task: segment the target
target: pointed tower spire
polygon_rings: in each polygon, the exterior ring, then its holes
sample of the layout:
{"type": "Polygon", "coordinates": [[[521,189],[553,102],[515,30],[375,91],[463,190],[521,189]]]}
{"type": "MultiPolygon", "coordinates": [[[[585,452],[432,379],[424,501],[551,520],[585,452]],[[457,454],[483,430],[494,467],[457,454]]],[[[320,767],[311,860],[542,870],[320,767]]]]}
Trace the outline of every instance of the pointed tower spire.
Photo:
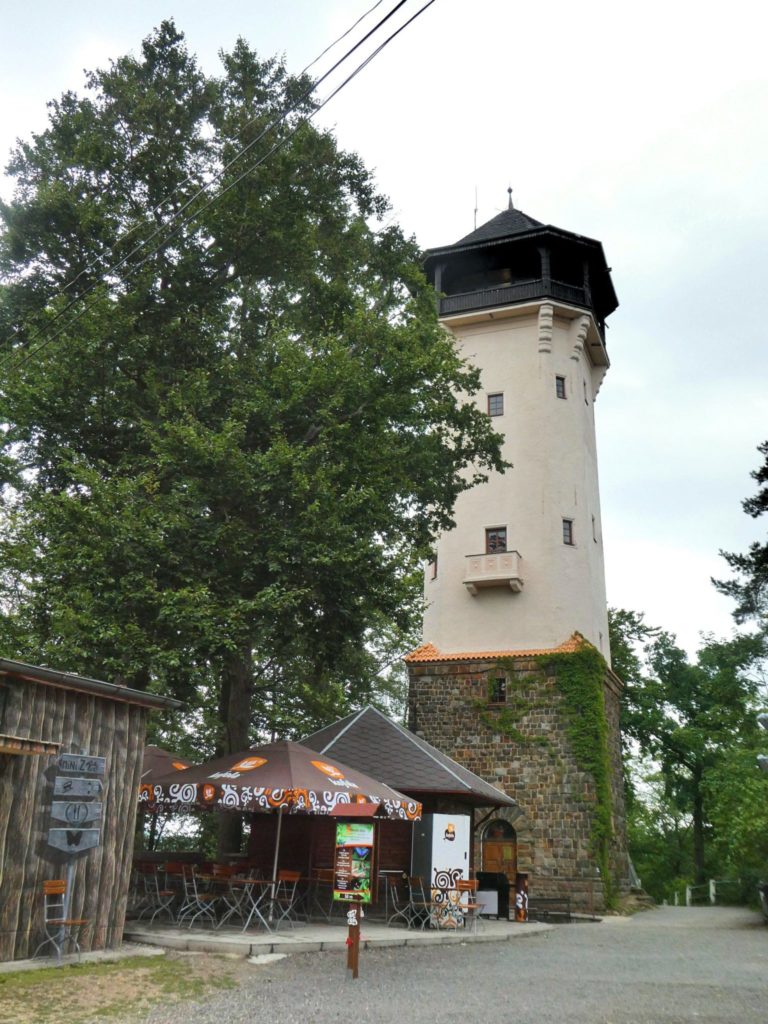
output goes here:
{"type": "Polygon", "coordinates": [[[508,209],[510,210],[514,209],[513,201],[512,200],[512,196],[513,190],[510,185],[507,190],[509,199],[508,200],[508,209]]]}

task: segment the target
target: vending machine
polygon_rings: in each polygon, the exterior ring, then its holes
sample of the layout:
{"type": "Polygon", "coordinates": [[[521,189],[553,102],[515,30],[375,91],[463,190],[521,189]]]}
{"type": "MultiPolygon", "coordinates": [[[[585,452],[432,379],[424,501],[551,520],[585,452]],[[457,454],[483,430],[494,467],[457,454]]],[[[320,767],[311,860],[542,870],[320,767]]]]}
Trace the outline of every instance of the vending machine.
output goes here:
{"type": "Polygon", "coordinates": [[[465,921],[461,903],[466,902],[466,896],[459,893],[457,889],[458,879],[469,879],[471,828],[470,816],[459,814],[427,814],[414,824],[412,856],[412,875],[422,878],[425,897],[436,904],[433,916],[434,923],[442,927],[461,927],[465,921]]]}

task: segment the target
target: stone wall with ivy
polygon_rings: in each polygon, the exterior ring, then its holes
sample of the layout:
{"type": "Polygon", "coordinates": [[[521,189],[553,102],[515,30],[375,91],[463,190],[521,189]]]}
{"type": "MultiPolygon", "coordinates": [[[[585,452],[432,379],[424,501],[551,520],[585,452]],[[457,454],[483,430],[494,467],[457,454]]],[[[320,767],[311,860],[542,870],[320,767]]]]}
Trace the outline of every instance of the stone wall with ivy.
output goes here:
{"type": "Polygon", "coordinates": [[[522,812],[514,826],[518,831],[518,870],[530,872],[530,894],[543,897],[570,895],[574,908],[589,911],[611,905],[628,887],[628,876],[621,771],[617,684],[597,651],[588,644],[578,652],[544,657],[410,664],[409,719],[411,729],[482,777],[499,786],[515,800],[522,812]]]}

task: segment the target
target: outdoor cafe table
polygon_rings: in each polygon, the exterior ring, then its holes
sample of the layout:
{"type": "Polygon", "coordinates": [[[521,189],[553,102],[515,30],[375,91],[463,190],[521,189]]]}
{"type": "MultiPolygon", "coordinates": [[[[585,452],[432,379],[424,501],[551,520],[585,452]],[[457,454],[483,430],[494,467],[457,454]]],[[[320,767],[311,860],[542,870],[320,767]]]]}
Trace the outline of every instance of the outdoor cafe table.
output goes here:
{"type": "Polygon", "coordinates": [[[243,887],[245,909],[250,908],[248,918],[242,930],[246,931],[255,916],[269,931],[277,930],[281,921],[286,921],[292,925],[295,919],[300,915],[310,920],[317,887],[319,883],[317,878],[301,876],[294,887],[291,881],[282,880],[279,876],[275,879],[249,879],[235,878],[231,879],[232,887],[243,887]]]}
{"type": "Polygon", "coordinates": [[[243,887],[243,909],[249,911],[242,930],[246,932],[255,916],[268,932],[273,930],[268,920],[272,907],[272,891],[276,884],[273,880],[251,878],[231,879],[233,887],[243,887]]]}
{"type": "Polygon", "coordinates": [[[247,887],[254,879],[216,873],[201,873],[196,876],[205,884],[210,892],[216,893],[226,909],[215,927],[220,928],[234,916],[238,916],[240,920],[244,920],[244,913],[248,910],[247,887]]]}

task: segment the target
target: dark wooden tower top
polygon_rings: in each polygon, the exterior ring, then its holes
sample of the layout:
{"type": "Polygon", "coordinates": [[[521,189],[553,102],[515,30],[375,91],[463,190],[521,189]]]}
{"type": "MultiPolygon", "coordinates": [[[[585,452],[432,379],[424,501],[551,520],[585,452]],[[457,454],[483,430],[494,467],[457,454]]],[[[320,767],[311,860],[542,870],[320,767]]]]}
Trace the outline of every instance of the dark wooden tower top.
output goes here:
{"type": "Polygon", "coordinates": [[[429,280],[441,295],[439,313],[442,317],[545,299],[550,299],[585,309],[592,313],[603,338],[606,317],[617,308],[618,303],[601,243],[587,237],[542,223],[515,208],[511,206],[452,245],[426,250],[425,269],[429,280]]]}

